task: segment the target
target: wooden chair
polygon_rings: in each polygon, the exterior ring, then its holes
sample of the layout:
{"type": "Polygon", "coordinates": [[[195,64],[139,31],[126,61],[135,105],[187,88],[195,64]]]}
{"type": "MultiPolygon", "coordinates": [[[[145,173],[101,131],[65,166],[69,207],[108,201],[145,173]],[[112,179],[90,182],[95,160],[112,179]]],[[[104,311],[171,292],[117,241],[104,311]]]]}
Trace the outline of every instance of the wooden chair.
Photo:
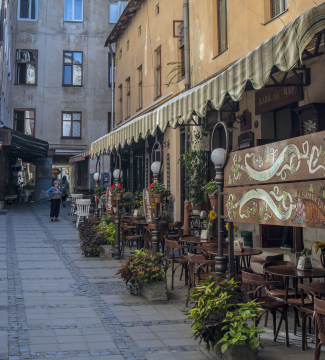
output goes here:
{"type": "Polygon", "coordinates": [[[143,241],[143,235],[138,233],[137,232],[137,227],[132,225],[131,226],[129,221],[122,223],[121,224],[121,235],[122,240],[121,249],[121,257],[124,257],[125,246],[129,246],[130,250],[131,250],[135,242],[137,246],[137,249],[140,249],[143,241]]]}
{"type": "Polygon", "coordinates": [[[311,321],[314,315],[314,298],[321,299],[325,297],[325,282],[313,282],[309,285],[299,284],[298,287],[301,291],[300,302],[300,306],[298,307],[302,321],[302,350],[307,350],[307,339],[306,322],[306,318],[309,317],[309,332],[311,331],[310,326],[311,328],[311,321]],[[309,299],[305,300],[305,295],[309,295],[309,299]]]}
{"type": "Polygon", "coordinates": [[[182,226],[182,222],[181,221],[177,221],[174,223],[168,223],[167,234],[167,238],[170,240],[174,240],[178,241],[181,235],[182,226]]]}
{"type": "MultiPolygon", "coordinates": [[[[152,232],[154,229],[154,224],[148,224],[148,226],[145,226],[144,229],[144,236],[145,248],[147,248],[151,249],[152,247],[152,232]]],[[[164,253],[165,245],[165,239],[169,237],[166,236],[167,230],[167,223],[159,223],[158,225],[159,237],[159,241],[162,247],[162,253],[164,253]]]]}
{"type": "Polygon", "coordinates": [[[70,208],[70,213],[68,214],[73,215],[74,215],[76,210],[76,200],[79,199],[83,199],[83,194],[71,194],[70,197],[71,195],[70,208]]]}
{"type": "Polygon", "coordinates": [[[211,250],[217,251],[218,249],[218,245],[217,243],[213,243],[207,244],[204,243],[200,245],[202,246],[195,246],[194,248],[196,251],[200,251],[203,256],[207,259],[211,259],[212,256],[207,252],[211,250]]]}
{"type": "Polygon", "coordinates": [[[257,326],[263,315],[269,312],[273,315],[273,328],[274,342],[277,340],[278,334],[283,320],[285,323],[286,341],[286,345],[289,346],[288,323],[287,310],[288,306],[287,302],[279,298],[272,297],[267,295],[265,296],[259,295],[264,287],[267,291],[267,288],[279,286],[283,283],[282,282],[265,280],[264,276],[259,274],[253,274],[248,272],[242,271],[242,281],[244,294],[250,299],[247,300],[252,300],[256,299],[256,301],[261,303],[261,307],[264,309],[264,313],[257,319],[256,324],[257,326]],[[276,315],[277,311],[281,317],[277,328],[276,324],[276,315]]]}
{"type": "Polygon", "coordinates": [[[256,263],[262,265],[263,265],[268,262],[275,261],[284,261],[284,254],[277,254],[275,255],[270,255],[265,257],[267,258],[263,259],[253,259],[252,258],[251,263],[256,263]]]}
{"type": "MultiPolygon", "coordinates": [[[[202,255],[195,255],[189,253],[187,257],[188,257],[188,278],[189,276],[188,283],[188,294],[189,294],[191,287],[196,285],[199,282],[206,279],[206,278],[211,277],[215,278],[216,276],[215,271],[214,273],[215,260],[208,260],[202,255]]],[[[189,299],[187,298],[186,306],[188,306],[189,299]]]]}
{"type": "Polygon", "coordinates": [[[189,248],[188,246],[184,246],[180,245],[177,241],[167,240],[166,238],[165,243],[165,251],[166,259],[171,266],[172,276],[172,291],[174,288],[174,276],[176,271],[179,266],[183,267],[182,268],[180,279],[181,280],[182,279],[183,271],[185,271],[185,283],[187,283],[188,279],[188,259],[186,255],[185,257],[184,250],[189,248]]]}
{"type": "Polygon", "coordinates": [[[315,360],[319,360],[320,359],[320,355],[321,345],[325,343],[325,301],[320,299],[314,298],[314,309],[315,313],[314,317],[315,327],[315,360]]]}

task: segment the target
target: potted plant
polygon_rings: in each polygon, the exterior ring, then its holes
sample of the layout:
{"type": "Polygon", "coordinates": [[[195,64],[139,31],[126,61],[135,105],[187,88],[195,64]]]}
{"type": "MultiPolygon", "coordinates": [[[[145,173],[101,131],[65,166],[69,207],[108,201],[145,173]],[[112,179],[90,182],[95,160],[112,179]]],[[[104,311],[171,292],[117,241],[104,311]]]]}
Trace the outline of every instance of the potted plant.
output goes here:
{"type": "Polygon", "coordinates": [[[133,196],[132,192],[128,191],[129,192],[125,192],[122,197],[123,205],[126,206],[133,206],[135,205],[134,194],[133,196]]]}
{"type": "Polygon", "coordinates": [[[143,191],[138,190],[133,194],[134,200],[135,202],[137,207],[140,207],[142,205],[141,202],[142,200],[143,202],[143,191]]]}
{"type": "Polygon", "coordinates": [[[153,254],[146,250],[136,250],[122,266],[116,275],[120,275],[122,279],[126,282],[128,288],[131,294],[136,295],[138,292],[149,300],[167,300],[167,282],[166,273],[168,265],[164,265],[164,255],[160,253],[153,254]]]}
{"type": "Polygon", "coordinates": [[[208,183],[202,188],[206,194],[208,194],[211,206],[217,206],[218,204],[218,186],[215,180],[212,180],[208,183]]]}
{"type": "Polygon", "coordinates": [[[167,189],[164,184],[157,181],[154,181],[149,187],[155,203],[161,203],[163,202],[163,198],[165,195],[167,191],[167,189]]]}
{"type": "Polygon", "coordinates": [[[192,329],[195,339],[200,339],[198,343],[205,342],[207,351],[215,350],[218,359],[249,360],[257,359],[257,349],[260,344],[260,335],[263,331],[263,329],[254,325],[255,321],[263,312],[260,304],[254,301],[245,303],[239,287],[239,283],[234,280],[222,279],[216,280],[208,279],[191,290],[189,297],[193,305],[192,309],[187,313],[188,317],[192,320],[192,329]]]}
{"type": "Polygon", "coordinates": [[[97,227],[99,223],[97,220],[91,219],[86,219],[79,227],[79,237],[81,244],[80,245],[84,255],[88,257],[93,256],[100,256],[100,252],[102,251],[102,245],[105,241],[105,237],[104,233],[98,231],[97,227]]]}
{"type": "Polygon", "coordinates": [[[112,222],[111,218],[108,214],[101,219],[101,221],[97,227],[98,232],[103,234],[104,235],[103,239],[104,241],[101,247],[102,247],[104,256],[110,256],[111,254],[112,247],[115,243],[115,226],[114,222],[112,222]]]}
{"type": "Polygon", "coordinates": [[[193,206],[201,207],[205,203],[205,199],[204,192],[202,188],[202,184],[206,181],[207,165],[206,156],[206,152],[203,143],[208,134],[202,129],[194,134],[190,132],[189,133],[190,142],[189,147],[181,156],[179,160],[182,166],[186,167],[186,198],[191,202],[193,206]]]}
{"type": "Polygon", "coordinates": [[[116,185],[118,186],[112,185],[114,195],[114,199],[117,201],[121,201],[124,193],[125,193],[125,190],[121,184],[116,185]]]}
{"type": "Polygon", "coordinates": [[[104,192],[104,188],[99,186],[95,186],[93,191],[96,197],[96,199],[98,199],[99,200],[104,192]]]}

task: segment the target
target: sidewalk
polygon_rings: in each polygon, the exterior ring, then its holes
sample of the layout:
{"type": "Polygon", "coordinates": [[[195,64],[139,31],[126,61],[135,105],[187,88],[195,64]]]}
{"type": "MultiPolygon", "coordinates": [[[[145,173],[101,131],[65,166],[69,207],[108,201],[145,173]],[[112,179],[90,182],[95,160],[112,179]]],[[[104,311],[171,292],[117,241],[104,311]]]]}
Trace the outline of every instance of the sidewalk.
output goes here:
{"type": "MultiPolygon", "coordinates": [[[[63,358],[69,360],[84,358],[98,360],[133,360],[137,359],[160,360],[170,359],[203,360],[215,358],[202,348],[197,349],[197,341],[191,338],[190,325],[186,319],[184,301],[187,290],[183,283],[177,283],[168,303],[149,303],[142,298],[129,295],[123,283],[115,274],[122,261],[106,258],[85,258],[80,252],[77,231],[68,214],[69,208],[61,209],[60,222],[49,222],[49,203],[40,204],[16,204],[8,210],[8,214],[0,217],[0,279],[0,360],[10,360],[63,358]]],[[[313,359],[313,348],[303,353],[300,347],[300,336],[295,340],[290,336],[290,343],[294,344],[288,350],[284,345],[284,336],[280,333],[280,341],[276,344],[269,340],[271,336],[269,329],[264,336],[267,345],[260,355],[261,360],[278,359],[294,360],[313,359]]]]}

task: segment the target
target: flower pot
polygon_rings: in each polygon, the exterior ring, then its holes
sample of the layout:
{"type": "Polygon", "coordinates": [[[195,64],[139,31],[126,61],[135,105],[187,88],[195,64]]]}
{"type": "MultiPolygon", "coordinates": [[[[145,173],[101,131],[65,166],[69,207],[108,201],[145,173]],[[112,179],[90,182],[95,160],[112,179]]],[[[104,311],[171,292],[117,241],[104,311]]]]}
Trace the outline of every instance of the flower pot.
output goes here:
{"type": "Polygon", "coordinates": [[[118,193],[114,194],[114,199],[117,201],[121,201],[123,196],[123,194],[121,193],[118,193]]]}
{"type": "Polygon", "coordinates": [[[257,353],[258,353],[257,349],[252,349],[248,344],[235,346],[230,346],[223,354],[221,351],[221,344],[218,344],[216,348],[216,358],[219,360],[253,360],[257,359],[257,353]]]}
{"type": "Polygon", "coordinates": [[[168,300],[167,295],[167,282],[165,281],[157,281],[159,282],[149,283],[139,283],[139,293],[147,299],[151,301],[166,301],[168,300]]]}
{"type": "Polygon", "coordinates": [[[208,194],[208,195],[210,202],[211,206],[217,206],[218,204],[218,196],[216,196],[212,194],[208,194]]]}
{"type": "Polygon", "coordinates": [[[102,253],[104,257],[111,257],[112,255],[112,245],[102,245],[103,251],[103,253],[102,253]]]}
{"type": "Polygon", "coordinates": [[[96,194],[96,199],[99,200],[100,200],[101,196],[101,195],[96,194]]]}
{"type": "Polygon", "coordinates": [[[164,194],[152,194],[152,196],[154,200],[155,203],[163,203],[163,198],[164,194]]]}

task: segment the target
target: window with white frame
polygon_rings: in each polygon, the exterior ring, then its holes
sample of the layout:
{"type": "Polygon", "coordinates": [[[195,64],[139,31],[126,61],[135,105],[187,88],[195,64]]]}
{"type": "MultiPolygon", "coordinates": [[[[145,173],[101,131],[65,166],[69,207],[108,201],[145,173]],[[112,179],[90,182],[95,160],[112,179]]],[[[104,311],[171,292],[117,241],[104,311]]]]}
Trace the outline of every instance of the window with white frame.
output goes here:
{"type": "Polygon", "coordinates": [[[65,0],[64,16],[64,20],[67,21],[72,21],[79,22],[83,21],[83,0],[65,0]]]}
{"type": "Polygon", "coordinates": [[[122,0],[109,0],[109,23],[116,23],[123,12],[128,3],[128,1],[126,0],[120,1],[122,0]]]}
{"type": "Polygon", "coordinates": [[[38,0],[18,0],[18,20],[29,21],[35,21],[37,20],[38,12],[38,0]]]}
{"type": "Polygon", "coordinates": [[[80,112],[62,112],[62,137],[65,138],[81,138],[81,119],[82,113],[80,112]]]}

